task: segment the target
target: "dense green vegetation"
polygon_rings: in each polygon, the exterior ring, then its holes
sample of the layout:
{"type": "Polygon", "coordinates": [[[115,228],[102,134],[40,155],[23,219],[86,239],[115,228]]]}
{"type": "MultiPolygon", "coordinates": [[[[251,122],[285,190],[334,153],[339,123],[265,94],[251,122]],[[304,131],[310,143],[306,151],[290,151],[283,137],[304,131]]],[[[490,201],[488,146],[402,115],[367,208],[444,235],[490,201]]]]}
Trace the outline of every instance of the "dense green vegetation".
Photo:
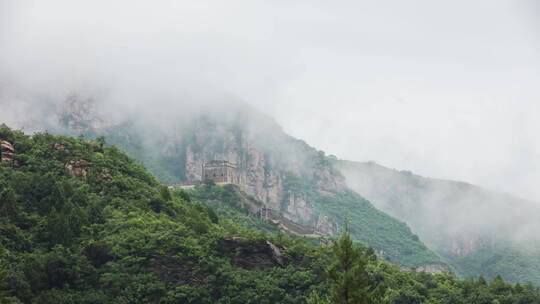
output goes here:
{"type": "MultiPolygon", "coordinates": [[[[248,216],[249,211],[246,202],[258,205],[263,204],[252,197],[244,193],[240,193],[240,190],[230,184],[222,186],[218,186],[208,180],[205,185],[201,185],[187,191],[192,199],[198,201],[201,205],[209,207],[213,210],[222,218],[230,220],[244,227],[264,232],[279,233],[279,229],[275,226],[268,223],[255,216],[248,216]]],[[[182,194],[183,190],[175,190],[177,192],[182,194]]]]}
{"type": "Polygon", "coordinates": [[[396,264],[414,267],[429,264],[445,264],[442,260],[422,243],[417,236],[412,233],[405,223],[401,222],[374,208],[370,202],[353,192],[348,190],[345,194],[337,193],[332,196],[321,195],[312,184],[290,174],[285,181],[286,189],[298,193],[305,193],[310,201],[314,203],[323,214],[327,215],[336,222],[341,223],[347,219],[350,223],[350,232],[355,239],[366,243],[377,251],[381,257],[396,264]]]}
{"type": "Polygon", "coordinates": [[[540,281],[540,255],[537,249],[528,251],[522,248],[516,248],[510,245],[505,246],[501,243],[485,246],[473,253],[464,257],[456,257],[452,259],[452,262],[459,266],[459,275],[466,278],[474,277],[479,273],[483,273],[486,278],[494,278],[498,275],[503,274],[505,279],[514,282],[526,282],[530,281],[536,284],[540,281]]]}
{"type": "MultiPolygon", "coordinates": [[[[184,191],[170,191],[117,148],[67,137],[39,134],[29,137],[5,128],[0,128],[0,139],[12,142],[16,149],[15,161],[0,163],[0,303],[305,303],[309,297],[310,303],[330,297],[347,270],[339,265],[340,255],[336,246],[314,246],[304,239],[247,228],[215,213],[213,209],[193,201],[184,191]],[[78,175],[65,166],[74,162],[80,163],[78,175]],[[269,253],[268,248],[281,248],[278,261],[269,253]]],[[[433,275],[401,271],[396,266],[377,260],[374,255],[360,254],[366,286],[384,286],[385,293],[381,295],[381,303],[473,303],[540,303],[540,291],[531,285],[511,285],[498,278],[487,284],[483,279],[472,281],[457,280],[450,274],[433,275]]],[[[233,209],[235,197],[221,198],[228,191],[209,184],[207,202],[223,199],[222,205],[233,209]]],[[[371,252],[366,247],[359,252],[371,252]]]]}
{"type": "Polygon", "coordinates": [[[15,164],[4,163],[0,168],[1,218],[1,241],[0,265],[6,273],[3,279],[12,296],[25,303],[274,303],[301,303],[307,293],[323,284],[324,264],[312,265],[309,261],[322,254],[296,241],[277,235],[267,235],[247,229],[230,221],[218,219],[211,210],[180,195],[172,194],[126,155],[114,147],[107,148],[71,138],[41,134],[30,137],[2,128],[0,137],[13,143],[17,151],[15,164]],[[223,252],[218,243],[228,236],[241,236],[248,245],[264,239],[288,248],[281,267],[247,269],[231,264],[231,252],[223,252]],[[87,160],[87,178],[76,179],[66,173],[65,163],[81,159],[87,160]]]}
{"type": "Polygon", "coordinates": [[[348,230],[348,224],[346,224],[343,232],[338,240],[332,240],[332,247],[335,258],[328,270],[329,278],[332,285],[331,298],[331,302],[337,304],[378,304],[384,302],[385,287],[384,280],[378,278],[371,272],[367,269],[370,262],[376,261],[375,254],[371,248],[366,248],[355,246],[348,230]]]}
{"type": "Polygon", "coordinates": [[[175,182],[181,180],[185,180],[185,154],[182,152],[176,155],[168,155],[162,152],[161,148],[166,144],[162,137],[157,137],[154,135],[160,131],[150,126],[142,126],[134,121],[126,121],[124,123],[111,127],[104,133],[96,133],[93,129],[80,126],[82,129],[71,130],[69,129],[55,130],[60,134],[65,134],[74,136],[78,136],[82,130],[84,135],[89,138],[97,138],[101,136],[106,136],[107,142],[112,143],[141,163],[161,182],[175,182]]]}

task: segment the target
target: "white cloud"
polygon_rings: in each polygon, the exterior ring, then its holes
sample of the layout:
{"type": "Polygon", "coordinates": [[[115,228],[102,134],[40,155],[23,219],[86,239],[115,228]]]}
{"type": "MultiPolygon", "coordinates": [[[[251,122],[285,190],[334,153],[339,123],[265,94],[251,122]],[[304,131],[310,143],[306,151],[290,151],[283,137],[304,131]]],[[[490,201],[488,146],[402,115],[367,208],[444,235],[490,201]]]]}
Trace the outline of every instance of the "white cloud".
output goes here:
{"type": "MultiPolygon", "coordinates": [[[[226,91],[273,115],[289,132],[330,153],[353,160],[373,159],[392,167],[411,170],[425,175],[464,180],[540,200],[540,188],[535,184],[540,178],[540,127],[537,117],[540,112],[539,8],[536,1],[485,0],[467,1],[243,1],[14,1],[0,1],[0,85],[28,93],[34,101],[46,96],[60,96],[76,91],[106,90],[111,101],[122,101],[121,106],[136,104],[158,106],[160,100],[185,106],[194,94],[205,99],[219,98],[216,92],[226,91]]],[[[18,119],[4,107],[0,119],[11,121],[18,119]]]]}

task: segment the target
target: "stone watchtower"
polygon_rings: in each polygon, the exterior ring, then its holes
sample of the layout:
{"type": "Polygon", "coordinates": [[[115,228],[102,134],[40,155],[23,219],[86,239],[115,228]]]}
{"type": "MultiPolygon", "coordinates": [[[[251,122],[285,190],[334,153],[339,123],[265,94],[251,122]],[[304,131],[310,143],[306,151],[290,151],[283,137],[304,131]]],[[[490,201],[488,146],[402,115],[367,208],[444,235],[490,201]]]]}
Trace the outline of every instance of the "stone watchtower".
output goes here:
{"type": "Polygon", "coordinates": [[[203,181],[206,180],[211,180],[217,184],[238,184],[238,179],[235,165],[227,161],[223,160],[215,160],[210,162],[203,165],[203,173],[202,177],[203,181]]]}

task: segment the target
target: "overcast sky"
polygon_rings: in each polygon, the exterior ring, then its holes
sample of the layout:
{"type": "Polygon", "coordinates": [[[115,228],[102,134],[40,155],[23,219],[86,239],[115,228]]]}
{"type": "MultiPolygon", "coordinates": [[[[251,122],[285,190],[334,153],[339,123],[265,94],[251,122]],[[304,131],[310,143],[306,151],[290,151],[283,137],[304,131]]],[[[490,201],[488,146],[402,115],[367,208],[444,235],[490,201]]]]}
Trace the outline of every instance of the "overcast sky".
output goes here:
{"type": "Polygon", "coordinates": [[[117,100],[155,103],[153,98],[182,103],[182,97],[174,94],[179,89],[226,91],[271,115],[291,134],[330,154],[350,160],[373,160],[390,167],[410,170],[426,176],[462,180],[540,201],[540,17],[540,2],[532,0],[420,1],[296,1],[292,0],[162,1],[44,1],[0,0],[0,89],[15,87],[21,92],[48,96],[81,90],[106,89],[115,92],[117,100]]]}

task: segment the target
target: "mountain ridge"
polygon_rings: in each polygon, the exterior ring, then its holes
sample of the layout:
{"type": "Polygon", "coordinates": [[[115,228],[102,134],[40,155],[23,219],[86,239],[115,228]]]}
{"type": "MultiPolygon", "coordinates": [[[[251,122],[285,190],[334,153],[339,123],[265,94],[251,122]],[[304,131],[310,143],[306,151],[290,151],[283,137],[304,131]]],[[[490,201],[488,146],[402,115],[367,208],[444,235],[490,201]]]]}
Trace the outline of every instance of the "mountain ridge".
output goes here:
{"type": "Polygon", "coordinates": [[[540,240],[536,234],[537,220],[540,216],[540,207],[533,202],[482,188],[469,183],[439,179],[426,178],[408,171],[401,171],[384,167],[373,162],[355,162],[335,159],[335,164],[346,178],[348,185],[369,199],[380,209],[410,224],[413,230],[421,236],[429,246],[456,268],[459,274],[466,277],[481,273],[492,279],[497,273],[503,273],[506,279],[513,281],[533,281],[537,283],[540,279],[540,270],[536,266],[540,260],[540,240]]]}
{"type": "MultiPolygon", "coordinates": [[[[418,224],[420,217],[404,216],[399,208],[424,209],[425,214],[440,214],[434,218],[441,222],[449,220],[432,206],[417,207],[417,202],[395,197],[400,204],[393,204],[391,208],[386,208],[365,189],[357,189],[349,183],[353,180],[338,167],[339,160],[311,147],[301,140],[286,135],[281,127],[271,118],[239,103],[230,104],[226,102],[212,107],[203,107],[195,112],[179,114],[177,121],[159,120],[159,115],[150,119],[145,116],[134,119],[108,121],[99,110],[104,108],[91,105],[93,99],[69,98],[69,111],[57,111],[60,124],[53,132],[75,135],[82,133],[92,138],[106,136],[109,143],[118,145],[142,163],[162,181],[200,181],[202,174],[202,164],[213,159],[224,159],[241,164],[240,185],[242,189],[289,219],[302,225],[311,226],[326,233],[335,234],[346,213],[357,214],[359,221],[371,211],[374,219],[377,210],[373,208],[363,209],[343,207],[357,204],[372,205],[363,196],[376,203],[378,209],[411,226],[412,230],[399,225],[393,228],[397,231],[410,231],[394,239],[410,239],[415,243],[413,231],[442,257],[437,263],[457,265],[457,272],[465,277],[483,274],[490,278],[499,273],[514,281],[540,281],[539,277],[530,274],[540,272],[533,268],[524,270],[525,275],[518,277],[512,269],[513,265],[536,263],[536,256],[529,257],[507,245],[501,248],[475,226],[471,229],[458,229],[448,237],[443,229],[426,228],[418,224]],[[491,262],[493,270],[484,263],[495,260],[503,262],[491,262]],[[349,192],[348,188],[355,190],[359,195],[349,192]],[[436,232],[430,234],[425,231],[430,230],[436,232]],[[70,111],[80,112],[71,115],[70,111]]],[[[382,227],[372,230],[378,223],[364,223],[364,229],[355,231],[360,240],[367,241],[383,255],[388,254],[383,248],[392,248],[393,244],[379,241],[373,242],[380,233],[386,233],[382,227]]],[[[385,257],[392,262],[401,254],[399,264],[416,267],[433,263],[433,256],[422,263],[405,259],[402,254],[405,250],[394,248],[394,252],[385,257]]],[[[450,186],[457,193],[463,188],[476,187],[468,183],[438,179],[430,179],[450,186]]],[[[485,200],[476,198],[462,204],[462,209],[466,210],[485,200]]],[[[403,175],[415,179],[421,178],[407,171],[401,171],[403,175]]],[[[384,190],[390,193],[400,190],[398,184],[384,190]]],[[[385,179],[379,179],[376,185],[389,185],[385,179]]],[[[462,219],[447,224],[450,228],[462,219]]],[[[374,176],[365,176],[364,180],[372,180],[374,176]]],[[[501,234],[518,229],[505,229],[501,234]]],[[[454,200],[442,197],[437,200],[454,200]]],[[[175,116],[171,111],[166,117],[175,116]]],[[[426,251],[420,248],[414,248],[420,252],[426,251]]],[[[160,112],[154,109],[153,114],[160,112]]]]}
{"type": "MultiPolygon", "coordinates": [[[[11,155],[0,163],[0,302],[17,304],[24,303],[64,304],[163,303],[223,304],[238,303],[284,304],[313,303],[314,299],[325,299],[335,289],[328,266],[340,261],[336,243],[321,245],[303,237],[293,237],[278,231],[255,218],[241,214],[234,186],[215,186],[206,182],[193,195],[205,200],[199,203],[182,190],[171,191],[118,148],[104,145],[103,140],[89,141],[81,137],[77,138],[40,133],[29,136],[0,125],[0,140],[8,142],[11,155]],[[77,170],[67,164],[78,163],[77,170]]],[[[459,280],[447,272],[433,274],[415,271],[401,271],[399,267],[376,259],[371,248],[354,246],[346,247],[367,253],[363,260],[367,283],[381,285],[381,303],[432,303],[449,304],[490,303],[537,303],[540,298],[540,289],[532,285],[510,284],[498,277],[489,282],[482,278],[475,280],[459,280]]],[[[350,240],[345,233],[339,240],[350,240]]]]}

